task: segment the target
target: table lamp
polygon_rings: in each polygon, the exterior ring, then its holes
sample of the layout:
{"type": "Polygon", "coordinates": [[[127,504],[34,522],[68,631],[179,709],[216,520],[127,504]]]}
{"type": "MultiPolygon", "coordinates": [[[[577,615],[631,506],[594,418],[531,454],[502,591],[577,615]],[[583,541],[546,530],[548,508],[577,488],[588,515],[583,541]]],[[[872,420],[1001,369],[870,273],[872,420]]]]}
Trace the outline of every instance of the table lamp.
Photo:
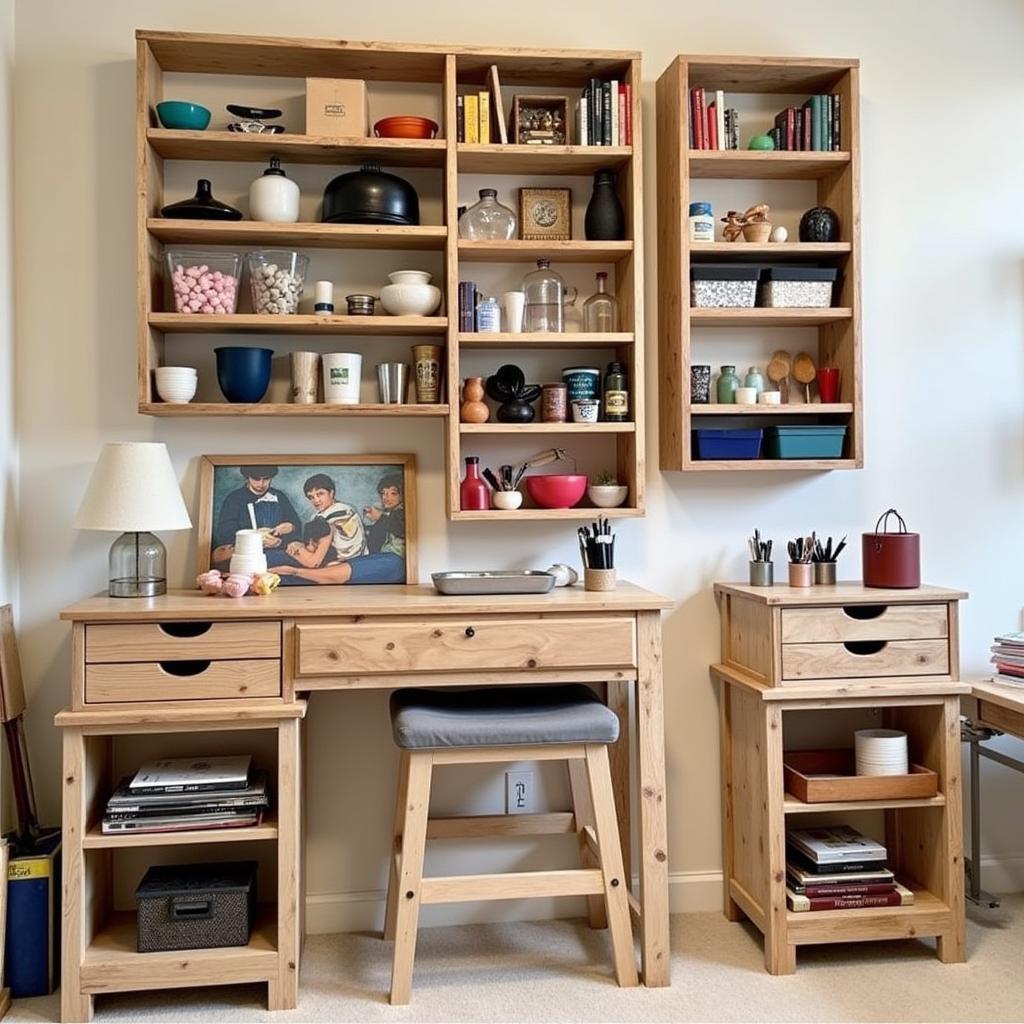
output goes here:
{"type": "Polygon", "coordinates": [[[166,593],[166,550],[162,542],[150,531],[190,529],[192,525],[165,444],[148,442],[105,443],[94,469],[74,524],[79,529],[122,531],[109,550],[109,597],[150,597],[166,593]]]}

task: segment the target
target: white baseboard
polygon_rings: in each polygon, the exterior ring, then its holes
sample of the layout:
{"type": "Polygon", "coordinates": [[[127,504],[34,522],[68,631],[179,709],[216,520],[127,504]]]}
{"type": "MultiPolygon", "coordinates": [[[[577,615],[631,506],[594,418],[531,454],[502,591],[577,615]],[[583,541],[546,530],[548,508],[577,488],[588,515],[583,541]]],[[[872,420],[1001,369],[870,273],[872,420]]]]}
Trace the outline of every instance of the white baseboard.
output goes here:
{"type": "MultiPolygon", "coordinates": [[[[559,898],[555,899],[516,900],[428,906],[421,910],[421,924],[425,927],[457,924],[546,919],[583,916],[585,909],[582,899],[559,898]]],[[[306,928],[308,935],[381,930],[383,922],[385,892],[381,890],[308,894],[306,901],[306,928]]],[[[669,879],[670,911],[674,913],[720,910],[722,905],[722,876],[720,871],[670,873],[669,879]]]]}
{"type": "Polygon", "coordinates": [[[981,862],[981,888],[996,894],[1004,894],[1024,892],[1024,856],[1008,857],[994,857],[982,855],[981,862]]]}

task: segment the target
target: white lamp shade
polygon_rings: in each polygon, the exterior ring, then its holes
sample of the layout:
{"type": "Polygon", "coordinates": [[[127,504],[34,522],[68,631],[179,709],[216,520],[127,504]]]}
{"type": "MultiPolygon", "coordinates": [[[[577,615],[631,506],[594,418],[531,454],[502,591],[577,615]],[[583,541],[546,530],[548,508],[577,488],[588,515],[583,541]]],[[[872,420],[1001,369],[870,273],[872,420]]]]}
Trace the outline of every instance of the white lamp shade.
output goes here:
{"type": "Polygon", "coordinates": [[[105,443],[95,467],[74,523],[75,528],[124,532],[147,532],[189,529],[192,524],[165,444],[148,442],[105,443]]]}

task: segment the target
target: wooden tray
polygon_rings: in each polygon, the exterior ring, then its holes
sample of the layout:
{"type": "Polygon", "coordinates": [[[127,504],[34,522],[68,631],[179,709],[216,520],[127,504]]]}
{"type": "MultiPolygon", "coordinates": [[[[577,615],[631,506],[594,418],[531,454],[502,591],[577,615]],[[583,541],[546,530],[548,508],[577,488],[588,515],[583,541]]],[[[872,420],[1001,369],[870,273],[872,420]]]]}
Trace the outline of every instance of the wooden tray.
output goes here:
{"type": "Polygon", "coordinates": [[[936,796],[938,789],[938,774],[918,764],[910,764],[909,774],[893,776],[855,776],[855,755],[853,749],[828,749],[830,750],[786,751],[783,756],[785,788],[787,793],[806,803],[926,798],[936,796]],[[813,777],[822,774],[841,776],[830,778],[813,777]]]}

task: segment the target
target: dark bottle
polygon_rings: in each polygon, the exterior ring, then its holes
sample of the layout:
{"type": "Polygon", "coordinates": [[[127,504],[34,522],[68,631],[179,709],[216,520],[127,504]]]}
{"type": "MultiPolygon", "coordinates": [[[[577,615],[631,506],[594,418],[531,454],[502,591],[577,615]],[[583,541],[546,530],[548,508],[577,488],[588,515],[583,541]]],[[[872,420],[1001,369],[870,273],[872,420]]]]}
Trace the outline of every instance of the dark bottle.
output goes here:
{"type": "Polygon", "coordinates": [[[617,361],[609,362],[604,381],[603,392],[603,420],[610,422],[624,422],[628,420],[629,414],[629,403],[626,374],[624,364],[617,361]]]}
{"type": "Polygon", "coordinates": [[[616,177],[614,172],[609,170],[600,170],[595,174],[593,191],[585,215],[585,236],[587,240],[616,241],[625,239],[625,213],[621,202],[615,190],[616,177]]]}
{"type": "Polygon", "coordinates": [[[466,473],[460,487],[460,504],[462,510],[488,510],[490,506],[490,492],[487,484],[479,474],[479,457],[471,456],[465,458],[466,468],[466,473]]]}
{"type": "Polygon", "coordinates": [[[196,194],[185,200],[163,207],[160,215],[166,218],[185,219],[197,219],[227,221],[237,221],[242,219],[242,212],[215,199],[212,194],[211,183],[208,179],[198,179],[196,194]]]}

